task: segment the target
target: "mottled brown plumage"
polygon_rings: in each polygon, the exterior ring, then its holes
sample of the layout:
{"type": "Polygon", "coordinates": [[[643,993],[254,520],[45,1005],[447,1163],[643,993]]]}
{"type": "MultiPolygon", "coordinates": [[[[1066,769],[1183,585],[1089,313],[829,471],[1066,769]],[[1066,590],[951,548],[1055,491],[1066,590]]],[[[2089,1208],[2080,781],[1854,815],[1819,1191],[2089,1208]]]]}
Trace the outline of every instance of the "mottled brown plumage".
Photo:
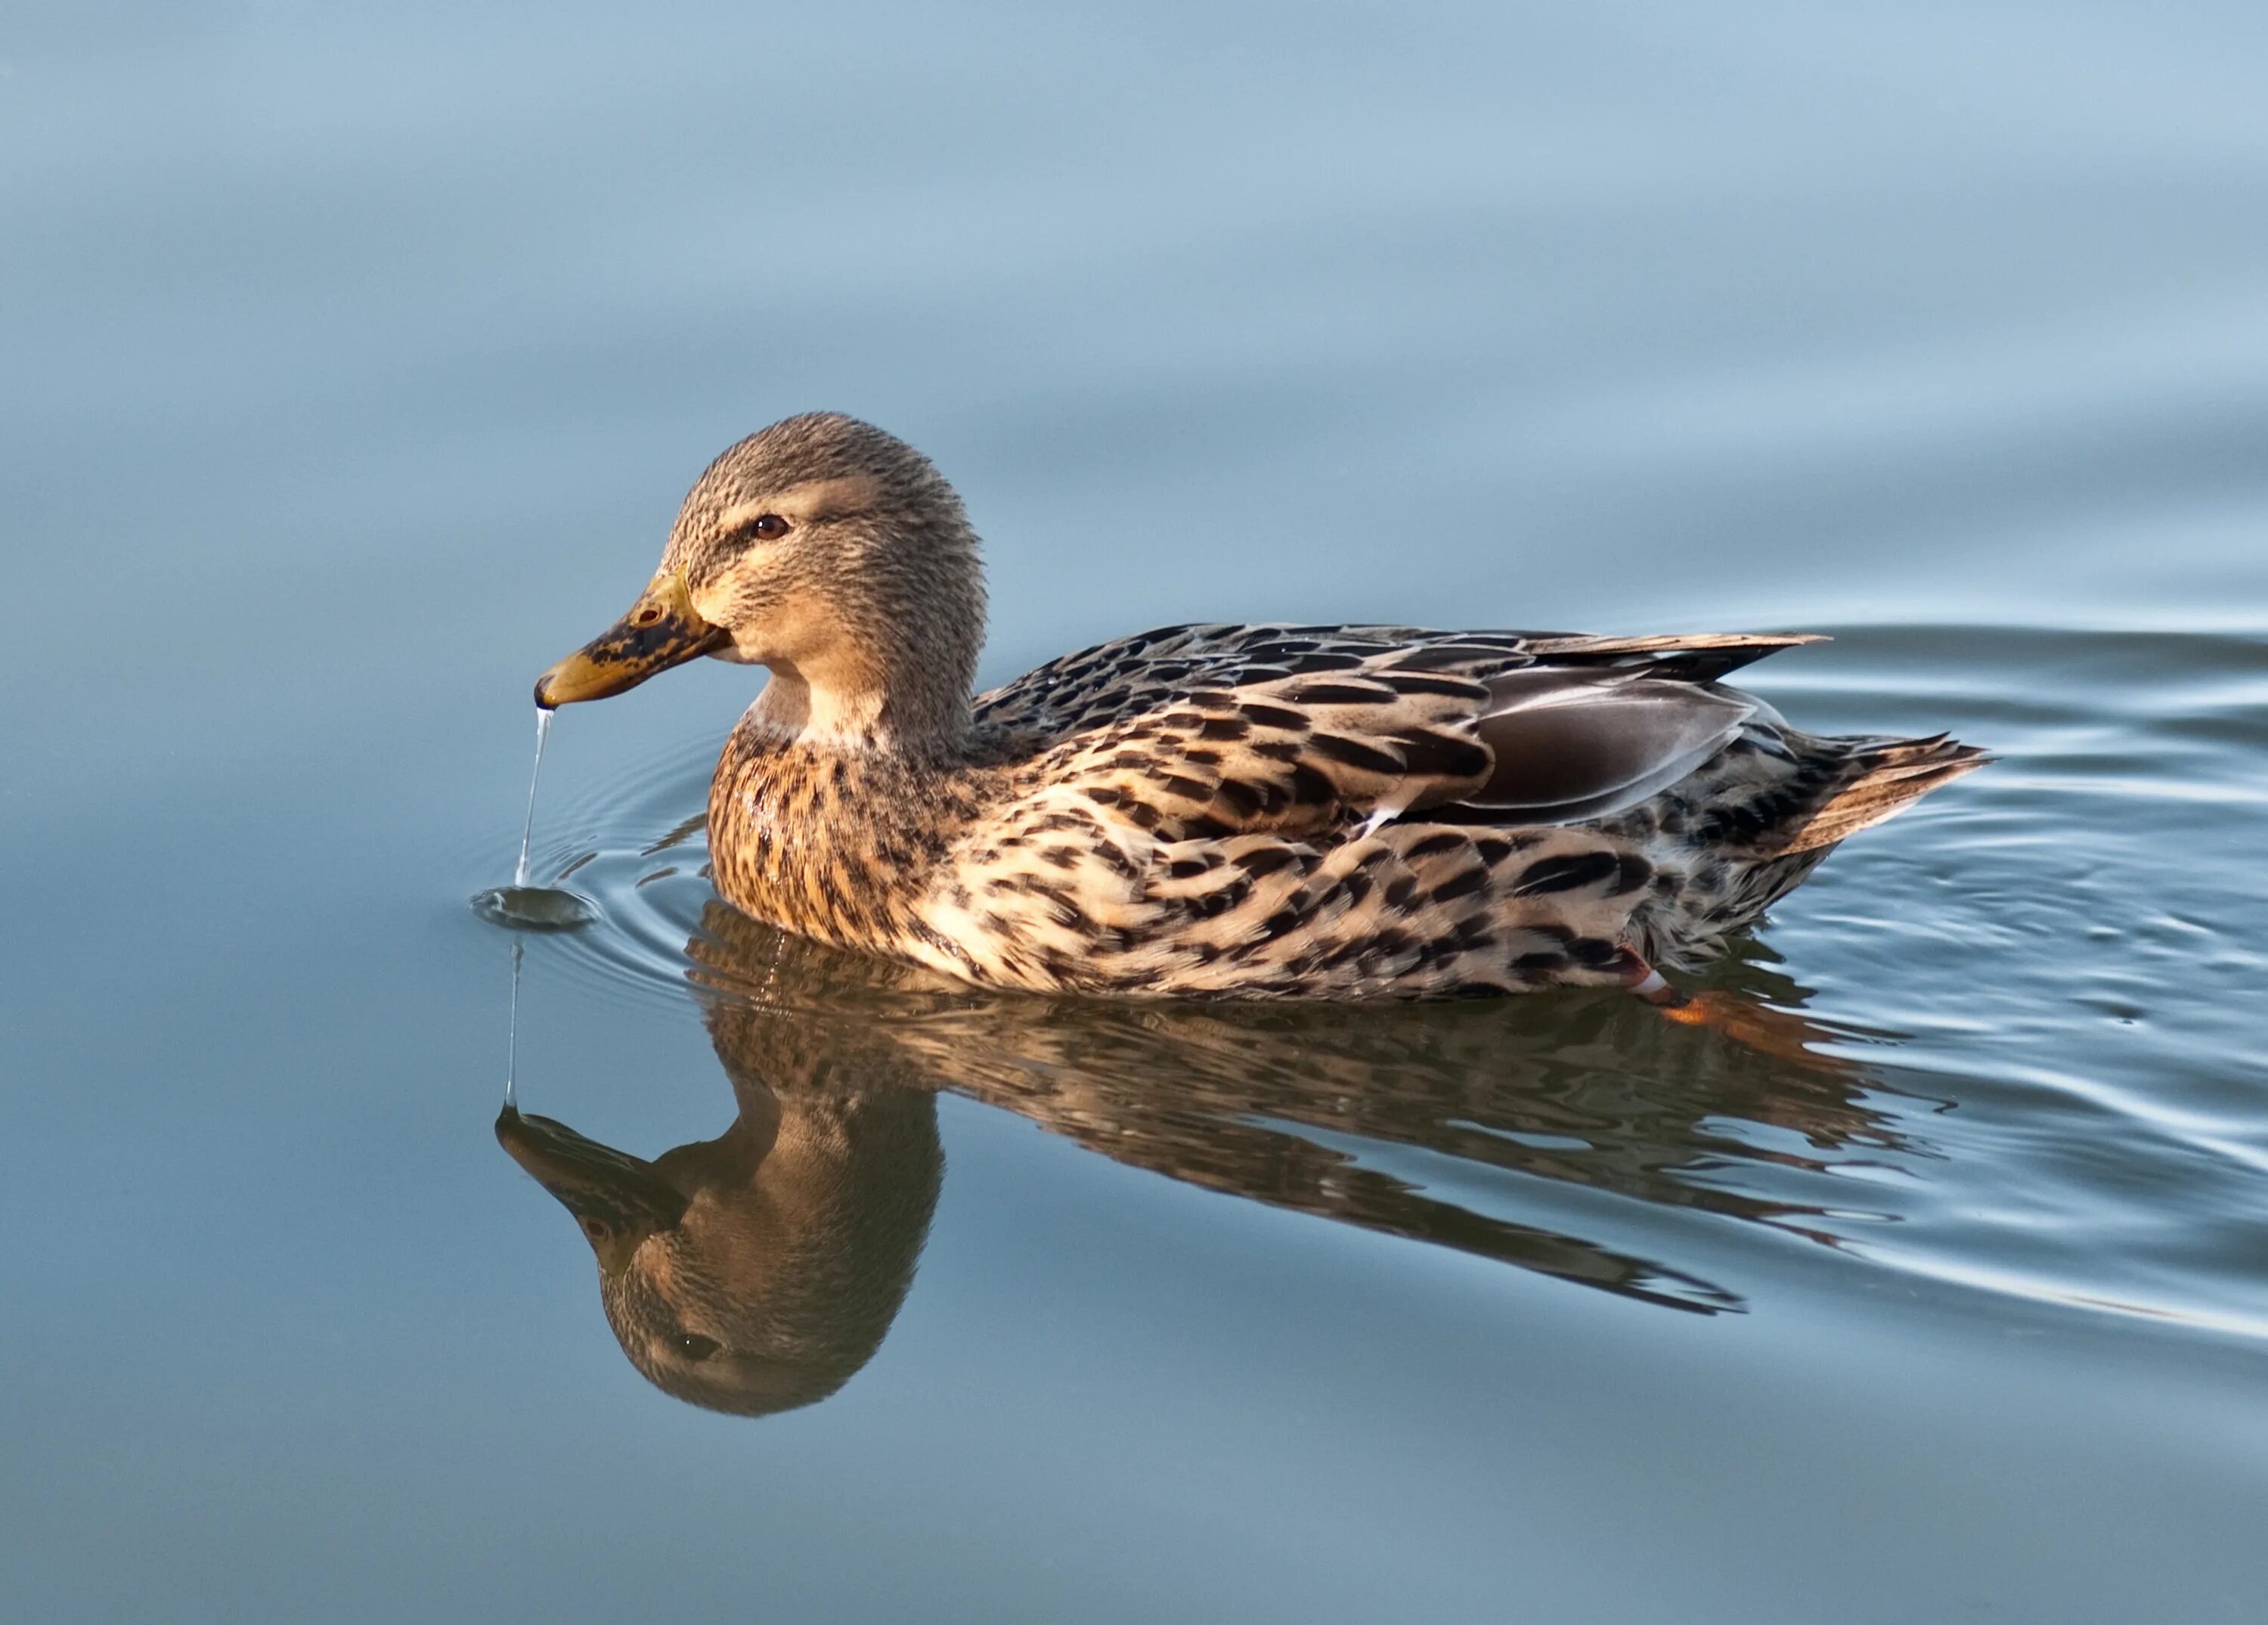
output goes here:
{"type": "Polygon", "coordinates": [[[1402,998],[1492,994],[1557,985],[1640,984],[1652,961],[1683,966],[1714,953],[1845,838],[1980,763],[1979,753],[1946,741],[1813,737],[1719,679],[1800,637],[1729,635],[1624,638],[1366,627],[1190,625],[1158,630],[1067,656],[971,700],[984,602],[976,539],[951,489],[912,448],[853,418],[816,414],[777,424],[720,456],[690,492],[653,583],[623,622],[538,683],[543,704],[602,697],[698,653],[769,666],[772,680],[729,738],[711,789],[709,831],[718,890],[755,917],[837,946],[906,959],[983,985],[1048,992],[1253,998],[1402,998]]]}

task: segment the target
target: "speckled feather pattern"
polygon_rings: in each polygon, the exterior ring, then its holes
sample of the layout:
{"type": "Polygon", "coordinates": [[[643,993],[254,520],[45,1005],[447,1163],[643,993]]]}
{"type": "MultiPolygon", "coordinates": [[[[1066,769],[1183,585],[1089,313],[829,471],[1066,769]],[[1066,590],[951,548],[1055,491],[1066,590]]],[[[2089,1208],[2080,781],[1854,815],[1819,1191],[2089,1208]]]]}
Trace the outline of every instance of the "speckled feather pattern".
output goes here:
{"type": "Polygon", "coordinates": [[[1064,657],[976,700],[974,733],[952,750],[813,743],[749,715],[729,740],[711,793],[715,880],[725,898],[751,915],[837,946],[905,959],[993,987],[1121,995],[1359,999],[1471,996],[1627,981],[1634,957],[1679,966],[1707,957],[1804,875],[1835,842],[1977,764],[1978,754],[1947,742],[1818,738],[1793,730],[1763,708],[1693,771],[1638,804],[1587,822],[1523,824],[1517,810],[1475,801],[1496,764],[1481,731],[1495,679],[1536,667],[1594,670],[1712,688],[1729,670],[1802,638],[1729,636],[1626,639],[1390,628],[1197,625],[1161,629],[1064,657]]]}

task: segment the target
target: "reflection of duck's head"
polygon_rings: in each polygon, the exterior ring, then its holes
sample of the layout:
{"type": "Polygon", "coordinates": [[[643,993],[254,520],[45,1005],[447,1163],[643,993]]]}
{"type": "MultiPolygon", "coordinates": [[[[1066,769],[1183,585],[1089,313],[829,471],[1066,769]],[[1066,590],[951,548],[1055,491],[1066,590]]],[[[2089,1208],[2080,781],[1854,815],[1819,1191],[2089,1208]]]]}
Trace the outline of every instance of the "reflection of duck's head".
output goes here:
{"type": "Polygon", "coordinates": [[[829,1088],[822,1075],[796,1077],[777,1094],[749,1078],[735,1078],[741,1114],[721,1137],[674,1148],[650,1162],[602,1145],[556,1121],[506,1109],[496,1126],[503,1147],[576,1216],[598,1260],[604,1311],[626,1355],[644,1377],[674,1396],[711,1408],[756,1415],[809,1404],[836,1391],[873,1356],[909,1288],[942,1177],[932,1095],[869,1082],[829,1088]]]}

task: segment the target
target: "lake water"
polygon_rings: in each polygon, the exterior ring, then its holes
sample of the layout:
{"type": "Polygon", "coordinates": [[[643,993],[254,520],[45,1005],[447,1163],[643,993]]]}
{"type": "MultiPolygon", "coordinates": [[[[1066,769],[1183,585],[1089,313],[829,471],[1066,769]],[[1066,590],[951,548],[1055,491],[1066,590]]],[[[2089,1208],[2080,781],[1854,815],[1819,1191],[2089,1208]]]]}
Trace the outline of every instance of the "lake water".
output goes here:
{"type": "Polygon", "coordinates": [[[0,22],[0,598],[12,613],[0,728],[1,1614],[12,1620],[2257,1621],[2268,1595],[2268,14],[2256,4],[1152,6],[294,6],[34,0],[0,22]],[[1381,1011],[1096,1008],[928,992],[749,927],[713,905],[696,818],[715,750],[755,675],[711,663],[560,719],[546,763],[533,861],[598,905],[585,931],[514,938],[466,906],[511,874],[528,768],[529,681],[629,603],[693,475],[738,434],[814,406],[857,410],[930,451],[968,499],[993,570],[988,682],[1117,632],[1192,617],[1833,632],[1756,669],[1754,687],[1817,730],[1955,731],[2001,760],[1837,853],[1709,984],[1803,1016],[1820,1059],[1798,1066],[1606,997],[1381,1011]],[[746,1390],[701,1389],[621,1311],[653,1383],[616,1341],[577,1223],[498,1142],[522,1157],[695,1169],[722,1261],[680,1259],[779,1351],[746,1390]],[[518,941],[518,1119],[497,1125],[518,941]]]}

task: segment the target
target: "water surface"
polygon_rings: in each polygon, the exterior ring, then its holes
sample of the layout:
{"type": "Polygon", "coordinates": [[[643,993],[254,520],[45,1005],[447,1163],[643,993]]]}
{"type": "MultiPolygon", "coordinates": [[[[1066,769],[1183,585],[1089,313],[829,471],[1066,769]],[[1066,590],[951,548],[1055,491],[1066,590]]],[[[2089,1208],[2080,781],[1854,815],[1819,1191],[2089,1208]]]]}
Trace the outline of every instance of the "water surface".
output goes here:
{"type": "Polygon", "coordinates": [[[15,1242],[0,1267],[0,1609],[12,1618],[1817,1621],[2259,1619],[2268,1598],[2257,1511],[2268,1496],[2268,36],[2252,6],[1652,7],[1580,15],[1445,3],[1411,7],[664,9],[33,5],[0,26],[1,593],[17,612],[0,729],[0,1211],[15,1242]],[[1380,1012],[1127,1008],[940,989],[779,938],[715,906],[698,821],[709,766],[752,676],[711,662],[563,719],[546,757],[529,876],[590,901],[585,929],[514,935],[465,906],[512,875],[532,677],[630,602],[699,466],[762,421],[819,405],[858,410],[929,449],[968,498],[994,571],[989,683],[1079,642],[1189,617],[1833,632],[1755,669],[1754,686],[1808,728],[1961,734],[2001,759],[1843,850],[1705,983],[1811,1023],[1802,1064],[1598,996],[1380,1012]],[[721,1383],[667,1292],[604,1313],[588,1241],[527,1170],[633,1223],[655,1159],[701,1187],[683,1269],[766,1355],[721,1383]],[[497,1124],[518,945],[517,1112],[497,1124]]]}

